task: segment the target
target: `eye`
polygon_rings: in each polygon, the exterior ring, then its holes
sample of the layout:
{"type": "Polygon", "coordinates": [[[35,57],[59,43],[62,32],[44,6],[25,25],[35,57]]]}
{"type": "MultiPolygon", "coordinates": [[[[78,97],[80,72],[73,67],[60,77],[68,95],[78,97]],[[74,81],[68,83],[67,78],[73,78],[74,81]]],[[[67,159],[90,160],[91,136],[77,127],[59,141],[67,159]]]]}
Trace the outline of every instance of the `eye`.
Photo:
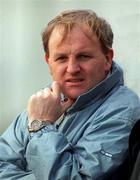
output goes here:
{"type": "Polygon", "coordinates": [[[59,56],[61,57],[57,57],[55,61],[62,62],[66,61],[67,58],[64,56],[59,56]]]}
{"type": "Polygon", "coordinates": [[[79,56],[78,54],[78,59],[81,60],[87,60],[91,59],[91,56],[86,54],[80,54],[79,56]]]}

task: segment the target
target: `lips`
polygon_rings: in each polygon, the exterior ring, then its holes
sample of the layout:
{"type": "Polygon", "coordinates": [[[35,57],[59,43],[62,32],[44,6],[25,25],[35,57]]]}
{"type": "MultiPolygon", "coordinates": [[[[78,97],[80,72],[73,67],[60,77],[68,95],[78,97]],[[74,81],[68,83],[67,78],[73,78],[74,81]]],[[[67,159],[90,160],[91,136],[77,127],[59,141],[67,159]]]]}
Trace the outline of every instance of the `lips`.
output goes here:
{"type": "Polygon", "coordinates": [[[82,84],[84,80],[83,78],[71,78],[69,79],[68,79],[64,82],[68,85],[71,85],[78,86],[82,84]]]}
{"type": "Polygon", "coordinates": [[[66,80],[66,82],[82,82],[84,80],[82,79],[70,79],[66,80]]]}

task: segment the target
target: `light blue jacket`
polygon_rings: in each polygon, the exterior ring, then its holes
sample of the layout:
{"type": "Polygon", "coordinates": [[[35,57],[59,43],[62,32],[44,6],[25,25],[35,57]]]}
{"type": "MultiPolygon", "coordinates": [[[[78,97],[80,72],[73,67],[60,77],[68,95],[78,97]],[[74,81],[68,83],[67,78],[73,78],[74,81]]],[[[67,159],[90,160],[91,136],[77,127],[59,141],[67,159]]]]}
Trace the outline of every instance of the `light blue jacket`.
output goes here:
{"type": "MultiPolygon", "coordinates": [[[[123,85],[123,75],[121,70],[117,64],[113,62],[112,70],[109,76],[96,87],[92,89],[88,92],[80,96],[70,109],[67,111],[62,120],[53,125],[50,125],[41,130],[36,133],[32,133],[29,135],[27,128],[28,121],[27,112],[22,112],[13,122],[10,126],[0,138],[0,180],[69,180],[105,180],[109,174],[116,171],[126,158],[128,151],[128,140],[130,132],[134,124],[140,117],[140,102],[137,96],[131,91],[123,85]]],[[[118,176],[114,173],[114,177],[118,176]]]]}

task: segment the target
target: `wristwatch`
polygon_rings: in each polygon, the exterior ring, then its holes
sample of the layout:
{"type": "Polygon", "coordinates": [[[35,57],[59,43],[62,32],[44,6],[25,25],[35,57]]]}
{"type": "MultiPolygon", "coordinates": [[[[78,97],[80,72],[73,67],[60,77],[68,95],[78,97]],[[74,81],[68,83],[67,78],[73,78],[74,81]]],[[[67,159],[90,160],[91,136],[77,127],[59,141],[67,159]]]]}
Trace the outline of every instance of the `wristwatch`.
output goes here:
{"type": "Polygon", "coordinates": [[[31,123],[28,124],[28,131],[31,132],[36,132],[43,128],[44,127],[51,124],[50,122],[45,120],[46,121],[43,121],[38,119],[34,119],[31,123]]]}

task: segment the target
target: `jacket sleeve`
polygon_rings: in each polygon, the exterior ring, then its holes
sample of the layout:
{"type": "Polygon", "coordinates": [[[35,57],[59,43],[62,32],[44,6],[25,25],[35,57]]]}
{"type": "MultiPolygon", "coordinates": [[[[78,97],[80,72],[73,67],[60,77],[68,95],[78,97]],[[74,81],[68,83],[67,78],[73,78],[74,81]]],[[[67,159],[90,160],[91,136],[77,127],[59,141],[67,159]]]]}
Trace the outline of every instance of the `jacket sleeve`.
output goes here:
{"type": "Polygon", "coordinates": [[[98,179],[103,180],[107,179],[107,175],[114,171],[118,167],[119,167],[126,157],[127,153],[128,145],[128,138],[130,131],[130,127],[122,117],[116,117],[112,117],[98,126],[98,124],[90,125],[85,131],[81,139],[75,144],[71,144],[64,134],[57,131],[54,127],[50,125],[46,127],[37,133],[33,133],[27,147],[26,156],[29,167],[34,173],[37,179],[38,180],[55,180],[53,179],[62,180],[78,180],[82,179],[91,180],[91,179],[96,180],[98,179]]]}
{"type": "Polygon", "coordinates": [[[27,115],[24,113],[18,117],[1,137],[0,140],[0,180],[8,180],[12,179],[15,180],[19,179],[24,180],[55,180],[53,179],[62,180],[78,180],[89,179],[98,180],[96,179],[104,180],[108,173],[112,172],[117,167],[121,164],[125,157],[126,152],[128,147],[127,146],[128,137],[130,132],[130,127],[123,118],[117,116],[108,118],[103,120],[102,124],[96,121],[92,124],[88,125],[84,132],[79,140],[75,143],[68,138],[67,135],[60,132],[52,125],[50,125],[41,130],[36,133],[31,133],[29,137],[29,134],[27,128],[27,115]]]}
{"type": "Polygon", "coordinates": [[[0,138],[0,180],[11,180],[9,179],[16,180],[35,180],[35,177],[33,173],[26,168],[26,159],[24,153],[25,155],[25,148],[27,143],[27,139],[24,137],[27,137],[26,133],[27,133],[25,127],[26,116],[24,112],[15,119],[10,126],[4,133],[0,138]]]}

